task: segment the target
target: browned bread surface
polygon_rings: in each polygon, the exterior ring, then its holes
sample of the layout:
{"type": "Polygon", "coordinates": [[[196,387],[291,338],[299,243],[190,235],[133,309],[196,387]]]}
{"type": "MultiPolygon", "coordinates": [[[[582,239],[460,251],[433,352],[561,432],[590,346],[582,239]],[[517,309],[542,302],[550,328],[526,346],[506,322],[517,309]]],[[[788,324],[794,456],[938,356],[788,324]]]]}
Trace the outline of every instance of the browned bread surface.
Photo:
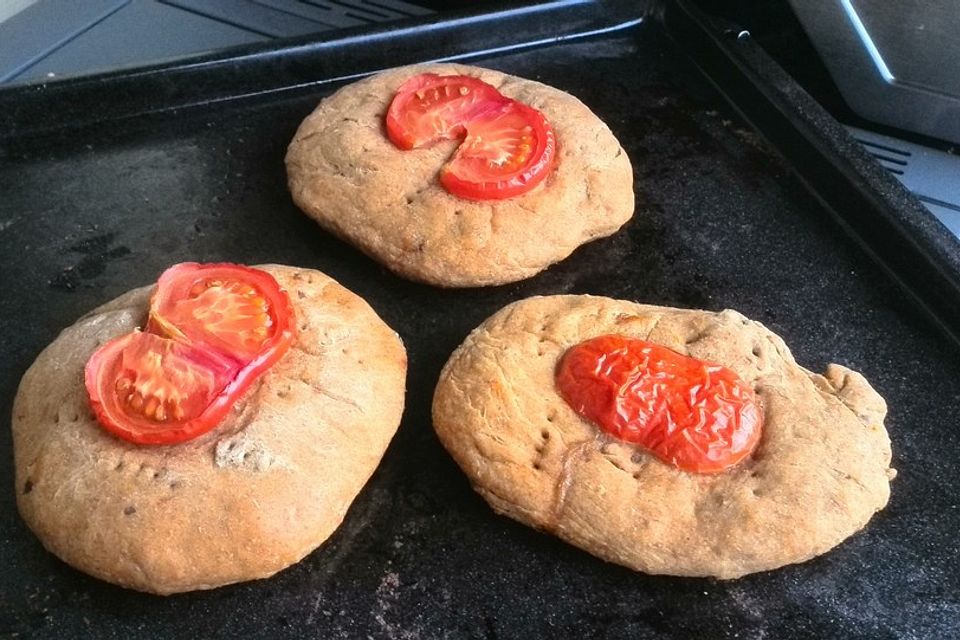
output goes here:
{"type": "Polygon", "coordinates": [[[90,411],[82,377],[86,360],[99,345],[144,324],[151,287],[138,288],[91,312],[65,331],[41,354],[23,377],[14,405],[13,430],[18,505],[23,518],[50,551],[77,568],[123,587],[164,594],[212,587],[269,576],[301,559],[334,533],[354,498],[375,470],[399,423],[404,401],[406,353],[400,340],[363,300],[320,272],[281,266],[265,266],[292,298],[299,332],[291,349],[246,393],[219,427],[193,441],[171,446],[140,446],[115,438],[100,427],[90,411]]]}
{"type": "Polygon", "coordinates": [[[477,67],[449,64],[403,67],[350,84],[324,100],[301,125],[289,147],[286,159],[290,191],[297,205],[324,228],[346,240],[403,277],[442,286],[475,286],[501,284],[530,277],[564,258],[583,243],[615,233],[633,214],[634,204],[632,169],[628,157],[606,125],[575,97],[544,84],[477,67]],[[426,72],[476,76],[511,97],[541,110],[555,129],[558,146],[557,166],[544,182],[526,194],[504,200],[470,201],[450,194],[439,185],[439,171],[460,142],[448,141],[425,148],[402,152],[387,139],[383,119],[395,92],[407,78],[426,72]]]}
{"type": "Polygon", "coordinates": [[[551,533],[602,558],[646,573],[732,578],[806,560],[827,551],[863,527],[888,502],[891,450],[884,424],[886,404],[860,374],[832,363],[821,376],[798,366],[783,341],[765,327],[733,311],[713,312],[664,308],[592,296],[533,297],[507,306],[475,329],[447,362],[434,395],[433,420],[439,438],[494,510],[551,533]],[[605,436],[564,402],[555,389],[554,374],[559,357],[569,348],[588,338],[611,333],[649,340],[688,355],[729,367],[755,389],[765,418],[760,444],[748,460],[720,474],[704,475],[686,472],[658,460],[640,447],[605,436]]]}

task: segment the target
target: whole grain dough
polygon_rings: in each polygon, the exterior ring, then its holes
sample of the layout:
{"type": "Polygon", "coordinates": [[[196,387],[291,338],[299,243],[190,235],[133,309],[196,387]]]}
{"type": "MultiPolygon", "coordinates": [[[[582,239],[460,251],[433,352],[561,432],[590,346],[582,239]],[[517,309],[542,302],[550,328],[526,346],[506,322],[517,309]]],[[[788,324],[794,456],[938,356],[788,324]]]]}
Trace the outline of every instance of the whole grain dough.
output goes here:
{"type": "Polygon", "coordinates": [[[453,354],[443,370],[433,400],[433,421],[440,440],[494,510],[553,534],[604,559],[645,573],[730,578],[800,562],[824,553],[860,529],[888,502],[891,450],[884,424],[886,404],[860,374],[832,363],[821,376],[799,367],[781,339],[760,324],[730,310],[719,313],[658,307],[592,296],[534,297],[509,305],[479,326],[453,354]],[[720,474],[704,475],[682,471],[633,445],[607,436],[568,406],[555,390],[554,374],[559,358],[569,348],[586,339],[608,333],[653,341],[678,352],[729,367],[755,389],[765,418],[759,446],[746,461],[720,474]]]}
{"type": "Polygon", "coordinates": [[[144,324],[153,287],[138,288],[91,312],[65,331],[40,354],[23,378],[14,404],[13,431],[18,506],[23,518],[49,550],[74,567],[108,581],[134,589],[162,594],[209,588],[268,576],[300,560],[329,537],[342,521],[349,506],[374,471],[399,424],[404,402],[406,354],[400,339],[363,300],[320,272],[283,266],[265,266],[291,297],[299,330],[292,348],[240,399],[220,426],[194,440],[171,446],[139,446],[114,437],[98,425],[89,407],[83,372],[86,361],[99,345],[144,324]]]}
{"type": "Polygon", "coordinates": [[[481,68],[450,64],[434,64],[400,68],[353,83],[325,99],[299,127],[286,155],[289,188],[296,204],[324,228],[348,241],[401,276],[435,285],[453,287],[492,285],[524,279],[567,257],[579,245],[615,233],[634,213],[633,173],[628,157],[606,125],[575,97],[543,84],[481,68]],[[444,141],[428,148],[403,151],[394,146],[386,136],[383,118],[396,91],[409,77],[426,72],[475,76],[499,89],[503,94],[541,110],[555,129],[558,147],[557,165],[546,180],[528,193],[504,200],[472,201],[449,194],[439,184],[439,170],[452,155],[460,141],[444,141]]]}

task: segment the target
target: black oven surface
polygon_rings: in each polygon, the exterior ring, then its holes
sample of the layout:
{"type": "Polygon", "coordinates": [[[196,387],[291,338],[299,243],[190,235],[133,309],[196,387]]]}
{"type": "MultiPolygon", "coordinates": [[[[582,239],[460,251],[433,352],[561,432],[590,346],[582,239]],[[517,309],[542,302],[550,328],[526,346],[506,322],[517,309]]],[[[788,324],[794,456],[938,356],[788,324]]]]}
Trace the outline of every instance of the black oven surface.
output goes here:
{"type": "MultiPolygon", "coordinates": [[[[619,234],[580,248],[571,258],[524,282],[488,289],[441,290],[401,280],[315,225],[292,205],[286,189],[282,155],[300,121],[343,81],[247,91],[259,78],[244,78],[246,99],[163,107],[191,88],[164,86],[184,69],[137,80],[155,95],[113,95],[97,117],[95,102],[50,107],[55,113],[7,110],[7,136],[0,141],[0,357],[0,413],[3,417],[0,502],[0,634],[12,637],[512,638],[516,637],[661,638],[932,638],[960,634],[960,464],[960,362],[952,342],[899,284],[896,265],[881,266],[829,211],[831,200],[787,155],[772,152],[780,132],[750,128],[691,60],[685,45],[657,20],[615,20],[590,36],[471,56],[470,62],[543,81],[580,97],[613,129],[634,163],[638,212],[619,234]],[[149,283],[169,264],[185,260],[289,263],[322,270],[365,298],[405,340],[410,363],[406,414],[382,464],[331,540],[300,563],[268,580],[164,598],[126,591],[76,572],[46,552],[16,514],[8,419],[19,379],[42,348],[85,312],[131,288],[149,283]],[[889,427],[897,470],[890,504],[862,531],[819,559],[730,582],[641,575],[605,562],[491,512],[434,437],[430,422],[431,394],[441,366],[470,330],[503,305],[534,294],[591,293],[663,305],[738,310],[782,334],[800,364],[818,372],[834,361],[863,372],[890,404],[889,427]]],[[[318,62],[314,72],[339,78],[388,65],[363,60],[318,62]]],[[[903,194],[874,192],[875,176],[850,180],[845,188],[896,203],[903,194]]],[[[100,87],[104,92],[134,86],[107,78],[100,87]]],[[[427,46],[409,55],[434,58],[427,46]]],[[[604,12],[601,3],[577,11],[604,12]]],[[[35,106],[35,94],[17,104],[35,106]]]]}

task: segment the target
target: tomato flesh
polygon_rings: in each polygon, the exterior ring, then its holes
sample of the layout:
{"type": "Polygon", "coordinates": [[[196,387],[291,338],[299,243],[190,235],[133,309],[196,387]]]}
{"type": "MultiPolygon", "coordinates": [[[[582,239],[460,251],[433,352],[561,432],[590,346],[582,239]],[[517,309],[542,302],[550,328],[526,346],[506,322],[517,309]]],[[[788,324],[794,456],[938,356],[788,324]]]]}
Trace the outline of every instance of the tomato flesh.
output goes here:
{"type": "Polygon", "coordinates": [[[124,439],[143,444],[163,444],[187,440],[208,430],[207,425],[217,423],[229,409],[229,402],[216,402],[237,372],[237,365],[231,361],[210,356],[195,348],[154,334],[134,332],[111,341],[98,350],[89,361],[86,371],[86,384],[92,408],[100,424],[107,430],[124,439]]]}
{"type": "Polygon", "coordinates": [[[448,192],[466,199],[481,200],[510,198],[525,193],[543,181],[551,171],[556,161],[557,144],[555,134],[543,114],[534,108],[506,97],[489,84],[468,76],[441,76],[434,74],[421,74],[410,79],[401,86],[391,103],[386,116],[386,128],[389,139],[398,147],[405,150],[422,147],[446,139],[464,138],[452,160],[441,169],[440,183],[448,192]]]}
{"type": "Polygon", "coordinates": [[[700,473],[718,473],[740,462],[754,450],[761,436],[762,418],[753,390],[730,369],[683,355],[650,342],[613,335],[607,335],[588,340],[569,349],[562,358],[556,371],[556,384],[561,395],[575,411],[614,437],[640,445],[662,460],[684,470],[700,473]]]}
{"type": "Polygon", "coordinates": [[[171,444],[186,441],[211,430],[224,418],[237,398],[287,351],[295,336],[292,312],[288,296],[268,273],[237,265],[184,263],[168,269],[161,277],[155,294],[151,297],[149,321],[145,332],[136,331],[106,343],[91,356],[85,368],[85,383],[94,415],[105,430],[137,444],[171,444]]]}
{"type": "Polygon", "coordinates": [[[427,145],[445,139],[455,139],[463,136],[465,124],[473,118],[508,101],[494,87],[478,79],[467,76],[440,76],[436,74],[427,73],[410,78],[398,90],[387,112],[386,125],[388,136],[397,147],[407,150],[427,145]]]}
{"type": "Polygon", "coordinates": [[[520,103],[511,101],[498,110],[485,113],[467,123],[465,140],[458,149],[452,161],[442,168],[440,182],[449,191],[463,198],[479,200],[508,198],[519,195],[533,188],[547,177],[555,160],[556,144],[554,133],[541,112],[520,103]]]}
{"type": "Polygon", "coordinates": [[[277,342],[287,339],[292,315],[289,299],[272,277],[264,271],[238,265],[183,263],[165,271],[159,279],[157,289],[151,300],[151,310],[148,328],[156,328],[171,335],[179,335],[194,343],[203,343],[212,349],[231,356],[242,362],[251,360],[263,351],[271,349],[277,342]]]}

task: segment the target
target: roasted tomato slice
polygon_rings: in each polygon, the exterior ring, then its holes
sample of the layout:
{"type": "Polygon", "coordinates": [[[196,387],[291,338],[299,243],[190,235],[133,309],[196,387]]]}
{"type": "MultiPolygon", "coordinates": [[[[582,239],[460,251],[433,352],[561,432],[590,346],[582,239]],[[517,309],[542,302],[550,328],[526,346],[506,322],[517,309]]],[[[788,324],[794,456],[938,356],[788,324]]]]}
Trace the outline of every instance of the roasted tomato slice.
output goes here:
{"type": "Polygon", "coordinates": [[[223,263],[215,264],[181,263],[162,273],[152,299],[148,330],[187,340],[196,345],[203,345],[244,363],[257,359],[265,360],[267,366],[274,361],[273,355],[283,350],[293,339],[293,315],[288,297],[280,288],[276,280],[264,271],[243,266],[223,263]]]}
{"type": "Polygon", "coordinates": [[[236,378],[240,366],[235,361],[201,349],[150,333],[134,332],[113,340],[102,347],[90,358],[85,369],[85,383],[93,410],[102,427],[124,439],[143,444],[172,444],[193,438],[213,428],[229,410],[233,395],[227,392],[236,378]]]}
{"type": "Polygon", "coordinates": [[[688,472],[716,473],[738,463],[750,454],[760,441],[762,417],[753,389],[728,368],[680,354],[657,344],[616,335],[607,335],[588,340],[569,349],[560,361],[556,374],[556,384],[561,395],[574,410],[614,437],[641,445],[662,460],[688,472]]]}
{"type": "Polygon", "coordinates": [[[389,139],[399,148],[408,150],[445,139],[465,138],[452,159],[441,171],[440,182],[447,191],[462,198],[480,200],[509,198],[524,193],[543,181],[555,164],[557,145],[554,132],[540,111],[504,96],[492,86],[470,76],[439,76],[435,74],[423,74],[411,78],[400,87],[387,112],[386,127],[389,139]]]}
{"type": "Polygon", "coordinates": [[[480,200],[509,198],[526,192],[544,180],[554,166],[557,147],[554,132],[541,112],[517,101],[510,101],[498,109],[482,113],[466,124],[467,135],[451,161],[443,167],[440,178],[441,184],[450,192],[462,198],[480,200]]]}
{"type": "Polygon", "coordinates": [[[93,354],[85,368],[85,382],[93,411],[103,428],[127,440],[142,444],[171,444],[189,440],[213,428],[222,420],[238,397],[263,373],[281,357],[293,342],[296,324],[289,298],[269,273],[237,265],[183,263],[168,269],[161,277],[151,301],[146,333],[135,332],[109,342],[93,354]]]}
{"type": "Polygon", "coordinates": [[[415,76],[400,86],[386,114],[386,126],[388,137],[397,147],[407,150],[445,139],[457,139],[464,134],[466,123],[480,114],[498,107],[508,100],[490,85],[478,79],[467,76],[445,76],[429,73],[415,76]]]}

